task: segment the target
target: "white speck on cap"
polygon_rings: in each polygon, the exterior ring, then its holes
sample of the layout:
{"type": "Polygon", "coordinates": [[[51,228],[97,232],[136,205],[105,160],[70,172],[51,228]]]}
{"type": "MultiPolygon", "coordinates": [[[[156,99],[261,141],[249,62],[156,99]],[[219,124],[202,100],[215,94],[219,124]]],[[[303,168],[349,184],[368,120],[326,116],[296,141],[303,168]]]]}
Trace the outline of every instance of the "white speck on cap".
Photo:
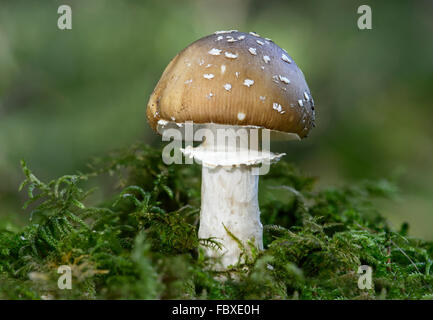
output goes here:
{"type": "Polygon", "coordinates": [[[257,55],[256,48],[250,48],[248,49],[251,54],[253,55],[257,55]]]}
{"type": "Polygon", "coordinates": [[[214,78],[214,75],[212,74],[203,74],[203,77],[210,80],[210,79],[214,78]]]}
{"type": "Polygon", "coordinates": [[[214,41],[219,41],[223,39],[223,36],[218,36],[216,40],[214,41]]]}
{"type": "Polygon", "coordinates": [[[249,87],[254,84],[254,80],[249,79],[245,79],[243,83],[245,86],[249,87]]]}
{"type": "Polygon", "coordinates": [[[237,116],[237,117],[240,121],[244,120],[246,115],[244,114],[246,113],[240,112],[239,112],[237,116]]]}
{"type": "Polygon", "coordinates": [[[236,59],[238,56],[239,55],[229,52],[225,52],[225,56],[228,58],[232,59],[236,59]]]}
{"type": "Polygon", "coordinates": [[[266,55],[262,57],[264,58],[262,59],[266,62],[264,63],[269,63],[271,59],[270,58],[270,57],[266,55]]]}
{"type": "Polygon", "coordinates": [[[190,67],[192,65],[190,64],[192,63],[188,62],[186,63],[187,67],[190,67]]]}
{"type": "Polygon", "coordinates": [[[192,81],[194,80],[191,79],[187,80],[183,83],[188,84],[192,83],[192,81]]]}
{"type": "Polygon", "coordinates": [[[273,109],[279,112],[283,111],[282,110],[282,106],[279,104],[274,102],[273,105],[273,109]]]}
{"type": "Polygon", "coordinates": [[[230,30],[226,31],[224,30],[220,30],[222,31],[217,31],[213,33],[216,34],[222,34],[229,33],[238,32],[238,30],[230,30]]]}
{"type": "Polygon", "coordinates": [[[177,120],[175,118],[175,117],[172,116],[171,119],[173,121],[177,120]]]}
{"type": "Polygon", "coordinates": [[[209,54],[214,55],[220,55],[222,50],[215,48],[213,48],[209,51],[208,52],[209,54]]]}
{"type": "Polygon", "coordinates": [[[290,80],[286,77],[279,75],[280,82],[281,81],[285,83],[288,84],[290,83],[290,80]]]}
{"type": "Polygon", "coordinates": [[[254,32],[249,32],[249,34],[257,37],[260,37],[260,35],[254,32]]]}
{"type": "Polygon", "coordinates": [[[279,76],[275,75],[271,77],[274,79],[272,80],[276,83],[279,83],[278,79],[279,81],[279,76]]]}
{"type": "Polygon", "coordinates": [[[213,96],[215,95],[211,92],[206,96],[209,100],[212,96],[213,96]]]}
{"type": "Polygon", "coordinates": [[[306,101],[309,101],[310,100],[309,96],[307,92],[304,92],[304,96],[306,101]]]}
{"type": "Polygon", "coordinates": [[[200,66],[204,64],[205,63],[203,59],[200,59],[199,64],[200,66]]]}
{"type": "Polygon", "coordinates": [[[260,100],[265,101],[266,97],[267,96],[260,96],[260,98],[259,96],[260,100]]]}
{"type": "Polygon", "coordinates": [[[265,43],[259,40],[256,40],[256,42],[260,45],[264,45],[265,43]]]}
{"type": "Polygon", "coordinates": [[[226,66],[225,65],[221,65],[221,74],[224,74],[226,69],[226,66]]]}
{"type": "Polygon", "coordinates": [[[236,77],[238,78],[240,73],[239,72],[235,72],[236,77]]]}
{"type": "Polygon", "coordinates": [[[205,68],[208,68],[212,66],[212,64],[208,64],[205,68]]]}
{"type": "Polygon", "coordinates": [[[286,62],[289,63],[293,62],[284,54],[282,54],[281,59],[286,62]]]}
{"type": "Polygon", "coordinates": [[[158,120],[158,125],[163,126],[167,125],[168,123],[168,121],[163,119],[159,119],[161,120],[158,120]]]}
{"type": "Polygon", "coordinates": [[[302,100],[298,100],[298,103],[300,107],[303,107],[304,105],[302,100]]]}
{"type": "Polygon", "coordinates": [[[231,36],[227,36],[226,39],[227,37],[227,42],[234,42],[239,41],[231,36]]]}
{"type": "Polygon", "coordinates": [[[241,40],[245,39],[245,36],[243,35],[239,36],[237,36],[239,37],[236,39],[241,40]]]}
{"type": "Polygon", "coordinates": [[[230,91],[231,87],[232,87],[231,84],[227,83],[225,84],[223,85],[225,86],[223,86],[226,91],[230,91]]]}
{"type": "Polygon", "coordinates": [[[261,69],[264,70],[266,68],[263,66],[261,66],[261,69]]]}

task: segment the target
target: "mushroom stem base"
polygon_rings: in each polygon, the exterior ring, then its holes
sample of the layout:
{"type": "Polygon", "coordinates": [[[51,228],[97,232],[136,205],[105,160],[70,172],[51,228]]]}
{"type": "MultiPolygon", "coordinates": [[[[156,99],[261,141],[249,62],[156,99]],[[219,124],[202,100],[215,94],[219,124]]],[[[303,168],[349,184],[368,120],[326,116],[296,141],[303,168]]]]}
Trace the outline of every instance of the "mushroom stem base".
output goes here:
{"type": "Polygon", "coordinates": [[[204,247],[207,256],[219,259],[214,270],[224,270],[229,266],[245,262],[246,255],[251,255],[251,244],[258,249],[263,250],[262,232],[263,228],[260,219],[260,213],[258,201],[258,175],[253,175],[252,166],[241,165],[236,167],[228,168],[220,166],[213,168],[202,166],[202,187],[201,191],[202,197],[199,233],[199,239],[213,238],[222,245],[222,250],[204,247]]]}

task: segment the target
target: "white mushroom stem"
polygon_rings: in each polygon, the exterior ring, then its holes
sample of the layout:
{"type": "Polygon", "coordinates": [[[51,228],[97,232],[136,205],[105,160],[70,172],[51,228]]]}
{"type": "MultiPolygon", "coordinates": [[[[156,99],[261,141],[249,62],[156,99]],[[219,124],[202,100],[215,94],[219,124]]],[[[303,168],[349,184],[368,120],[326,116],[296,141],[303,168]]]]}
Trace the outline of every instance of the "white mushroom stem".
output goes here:
{"type": "Polygon", "coordinates": [[[258,201],[258,187],[259,175],[252,175],[252,167],[247,165],[241,165],[230,169],[220,166],[214,168],[203,166],[202,171],[201,203],[200,224],[198,236],[201,238],[213,238],[222,244],[222,251],[213,248],[205,247],[206,254],[210,257],[220,258],[220,265],[215,269],[224,269],[230,265],[235,265],[239,262],[243,263],[245,260],[245,256],[241,256],[242,252],[241,248],[237,240],[240,241],[248,254],[250,250],[250,244],[260,250],[263,250],[262,231],[262,225],[260,221],[260,213],[258,201]]]}

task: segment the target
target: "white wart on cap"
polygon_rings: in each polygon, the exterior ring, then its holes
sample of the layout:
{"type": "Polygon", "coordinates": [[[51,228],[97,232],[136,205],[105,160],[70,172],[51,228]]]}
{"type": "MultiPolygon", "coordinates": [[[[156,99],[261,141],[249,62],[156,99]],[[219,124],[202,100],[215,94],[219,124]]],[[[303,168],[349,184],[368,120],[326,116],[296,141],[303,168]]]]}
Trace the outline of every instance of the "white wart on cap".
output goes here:
{"type": "Polygon", "coordinates": [[[147,118],[152,128],[156,131],[158,121],[174,119],[178,122],[192,121],[196,123],[212,123],[234,125],[248,125],[297,134],[303,139],[314,126],[315,113],[313,99],[303,74],[291,57],[282,49],[274,43],[253,33],[245,33],[234,31],[226,31],[213,34],[200,39],[190,45],[174,57],[165,70],[150,98],[147,108],[147,118]]]}

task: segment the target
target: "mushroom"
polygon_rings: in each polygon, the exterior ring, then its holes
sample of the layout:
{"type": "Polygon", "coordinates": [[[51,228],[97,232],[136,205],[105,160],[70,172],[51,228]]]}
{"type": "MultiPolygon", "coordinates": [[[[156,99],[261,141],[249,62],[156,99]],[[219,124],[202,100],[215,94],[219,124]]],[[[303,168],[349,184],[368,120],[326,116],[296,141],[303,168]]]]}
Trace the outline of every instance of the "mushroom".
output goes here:
{"type": "Polygon", "coordinates": [[[303,74],[291,57],[282,49],[274,43],[254,33],[244,33],[233,30],[225,32],[221,31],[197,40],[174,57],[168,65],[151,95],[147,108],[147,118],[150,125],[154,130],[160,133],[172,123],[174,118],[179,127],[182,123],[193,122],[195,132],[202,128],[213,134],[206,136],[203,143],[197,147],[188,146],[181,150],[188,157],[192,157],[202,163],[201,207],[199,233],[199,238],[213,238],[221,243],[222,249],[205,247],[207,256],[219,258],[214,270],[223,270],[230,266],[246,261],[244,253],[250,254],[252,245],[259,250],[263,250],[262,229],[258,199],[258,182],[257,165],[278,161],[283,154],[274,154],[248,144],[241,152],[228,146],[226,139],[215,139],[219,129],[223,129],[230,142],[238,138],[242,141],[249,141],[253,130],[265,130],[279,133],[298,140],[305,137],[314,125],[315,113],[313,100],[303,74]]]}

